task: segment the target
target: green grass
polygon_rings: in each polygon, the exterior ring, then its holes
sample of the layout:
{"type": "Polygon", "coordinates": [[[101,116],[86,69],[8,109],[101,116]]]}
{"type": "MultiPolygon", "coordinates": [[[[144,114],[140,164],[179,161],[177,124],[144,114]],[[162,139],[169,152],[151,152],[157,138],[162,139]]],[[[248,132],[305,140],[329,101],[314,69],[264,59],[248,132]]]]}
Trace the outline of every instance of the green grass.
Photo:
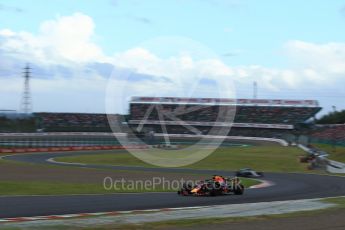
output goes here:
{"type": "Polygon", "coordinates": [[[345,147],[339,146],[334,147],[333,145],[325,144],[313,144],[315,147],[326,152],[330,154],[329,159],[345,163],[345,147]]]}
{"type": "Polygon", "coordinates": [[[306,154],[298,148],[294,147],[268,146],[255,146],[257,147],[239,148],[223,148],[219,149],[214,153],[203,160],[196,163],[190,166],[192,168],[218,169],[229,170],[234,170],[245,167],[249,167],[259,171],[282,172],[306,172],[306,165],[298,163],[298,156],[306,154]]]}
{"type": "Polygon", "coordinates": [[[323,200],[324,202],[336,204],[337,206],[334,208],[340,208],[344,209],[345,207],[345,197],[335,197],[333,198],[328,198],[323,200]]]}
{"type": "Polygon", "coordinates": [[[125,184],[123,189],[119,184],[118,189],[111,189],[107,190],[104,188],[102,183],[98,184],[78,183],[63,183],[59,182],[55,183],[51,183],[40,181],[28,181],[30,182],[22,181],[0,181],[0,194],[3,195],[53,195],[76,194],[103,194],[110,193],[133,192],[170,192],[174,190],[163,189],[162,187],[156,187],[153,189],[144,190],[146,189],[141,189],[127,188],[128,184],[125,184]]]}
{"type": "Polygon", "coordinates": [[[133,156],[129,153],[128,152],[119,150],[112,153],[100,153],[85,155],[74,156],[62,157],[55,158],[56,161],[66,162],[77,163],[98,164],[106,165],[110,165],[139,166],[148,166],[148,164],[147,164],[133,156]]]}
{"type": "MultiPolygon", "coordinates": [[[[306,165],[298,163],[298,156],[305,155],[303,151],[296,147],[270,146],[257,146],[253,147],[242,147],[220,148],[215,151],[215,152],[204,159],[194,164],[187,166],[188,168],[203,169],[235,170],[245,167],[250,167],[256,170],[262,171],[279,172],[306,172],[306,165]]],[[[154,167],[154,166],[145,163],[126,152],[117,152],[115,153],[110,153],[79,156],[73,156],[56,158],[57,161],[79,163],[93,164],[137,166],[154,167]]],[[[170,154],[175,153],[171,149],[170,154]]],[[[188,154],[187,150],[184,154],[188,154]]]]}
{"type": "MultiPolygon", "coordinates": [[[[8,181],[0,180],[0,195],[51,195],[74,194],[95,194],[112,193],[135,192],[175,192],[175,190],[164,188],[161,186],[157,186],[152,189],[134,189],[130,188],[128,182],[123,188],[107,190],[103,189],[103,180],[98,183],[69,183],[61,182],[33,181],[22,181],[18,180],[12,181],[8,181]]],[[[4,165],[13,165],[14,167],[30,165],[31,166],[43,168],[59,168],[64,167],[73,168],[73,166],[44,165],[31,163],[17,162],[9,160],[0,160],[0,168],[4,165]]],[[[129,173],[133,173],[133,171],[120,170],[104,169],[81,169],[89,173],[93,173],[95,171],[104,171],[114,173],[114,172],[129,173]]],[[[246,188],[256,184],[261,183],[256,180],[252,180],[244,179],[242,181],[246,188]]],[[[167,173],[162,175],[162,177],[169,174],[167,173]]],[[[201,175],[207,177],[210,175],[201,175]]],[[[136,173],[140,174],[140,170],[136,173]]]]}
{"type": "Polygon", "coordinates": [[[98,184],[66,183],[61,183],[59,182],[55,183],[51,183],[39,181],[0,181],[0,194],[3,195],[48,195],[71,194],[88,194],[107,193],[102,184],[98,184]]]}
{"type": "MultiPolygon", "coordinates": [[[[123,187],[119,182],[115,190],[114,186],[110,190],[110,184],[107,184],[108,189],[103,188],[103,183],[98,184],[84,183],[60,183],[62,182],[51,183],[40,181],[0,181],[0,195],[54,195],[77,194],[95,194],[118,193],[129,192],[133,193],[140,192],[174,192],[177,190],[160,185],[144,187],[139,184],[138,188],[134,187],[133,183],[129,182],[125,183],[123,187]]],[[[243,179],[242,182],[246,188],[256,184],[261,183],[259,181],[250,179],[243,179]]]]}

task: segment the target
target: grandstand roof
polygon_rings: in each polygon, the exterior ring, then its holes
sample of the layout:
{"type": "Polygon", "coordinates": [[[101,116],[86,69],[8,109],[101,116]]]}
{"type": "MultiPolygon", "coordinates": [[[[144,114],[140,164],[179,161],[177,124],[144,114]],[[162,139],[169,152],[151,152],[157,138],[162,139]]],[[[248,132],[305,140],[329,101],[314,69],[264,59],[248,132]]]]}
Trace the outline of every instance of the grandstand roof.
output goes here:
{"type": "Polygon", "coordinates": [[[297,100],[275,99],[239,99],[217,98],[194,98],[172,97],[132,97],[130,103],[155,104],[191,104],[214,105],[225,105],[248,106],[273,106],[282,107],[280,106],[289,107],[318,107],[319,105],[318,101],[314,100],[297,100]]]}

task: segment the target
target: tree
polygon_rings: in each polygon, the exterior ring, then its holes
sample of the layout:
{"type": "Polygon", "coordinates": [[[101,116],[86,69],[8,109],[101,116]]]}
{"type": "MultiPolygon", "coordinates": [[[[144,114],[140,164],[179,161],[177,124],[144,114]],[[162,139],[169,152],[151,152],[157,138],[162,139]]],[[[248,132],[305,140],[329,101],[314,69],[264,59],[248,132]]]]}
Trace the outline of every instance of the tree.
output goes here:
{"type": "Polygon", "coordinates": [[[345,122],[345,110],[341,110],[343,111],[337,111],[331,112],[327,114],[320,118],[317,122],[319,124],[344,124],[345,122]]]}

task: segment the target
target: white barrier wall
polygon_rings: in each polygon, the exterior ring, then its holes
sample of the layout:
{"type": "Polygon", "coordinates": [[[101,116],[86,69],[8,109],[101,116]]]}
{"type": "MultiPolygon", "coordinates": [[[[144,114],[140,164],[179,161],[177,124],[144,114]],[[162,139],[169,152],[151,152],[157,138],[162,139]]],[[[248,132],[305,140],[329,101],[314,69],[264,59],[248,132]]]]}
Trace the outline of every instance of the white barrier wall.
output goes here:
{"type": "MultiPolygon", "coordinates": [[[[6,137],[20,137],[24,136],[27,137],[60,136],[125,136],[128,134],[124,133],[102,133],[82,132],[51,132],[47,133],[0,133],[0,138],[1,136],[6,137]]],[[[184,137],[189,138],[193,137],[204,138],[216,138],[230,140],[245,140],[262,141],[275,142],[283,146],[288,146],[288,144],[285,140],[273,138],[254,137],[234,136],[227,136],[207,135],[203,135],[181,134],[168,134],[169,137],[184,137]]],[[[154,134],[157,136],[162,136],[165,134],[159,133],[154,134]]]]}
{"type": "Polygon", "coordinates": [[[329,160],[328,159],[327,171],[331,173],[345,174],[345,164],[340,162],[329,160]]]}
{"type": "Polygon", "coordinates": [[[45,133],[44,132],[40,133],[0,133],[0,137],[23,137],[21,136],[30,137],[34,137],[53,136],[97,136],[112,136],[115,134],[111,133],[106,133],[96,132],[98,133],[90,132],[49,132],[45,133]]]}
{"type": "MultiPolygon", "coordinates": [[[[323,160],[323,162],[326,162],[326,171],[330,173],[332,173],[345,174],[345,165],[344,163],[331,160],[327,159],[327,156],[330,154],[324,153],[323,155],[321,154],[317,157],[321,160],[323,160]]],[[[299,144],[298,147],[310,154],[315,153],[313,150],[303,145],[299,144]]]]}
{"type": "MultiPolygon", "coordinates": [[[[262,141],[275,142],[283,146],[288,146],[288,144],[285,140],[273,138],[252,137],[236,136],[227,136],[209,135],[201,135],[183,134],[170,134],[167,136],[172,137],[190,137],[209,138],[213,138],[231,140],[243,140],[262,141]]],[[[154,135],[158,136],[162,136],[165,134],[157,133],[154,135]]]]}

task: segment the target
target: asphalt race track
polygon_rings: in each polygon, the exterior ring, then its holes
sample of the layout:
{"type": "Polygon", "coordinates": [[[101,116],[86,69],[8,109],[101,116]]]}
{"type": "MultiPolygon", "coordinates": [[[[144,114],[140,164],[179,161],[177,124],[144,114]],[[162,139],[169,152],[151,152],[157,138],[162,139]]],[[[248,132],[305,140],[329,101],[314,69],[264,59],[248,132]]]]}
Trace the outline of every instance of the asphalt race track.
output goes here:
{"type": "MultiPolygon", "coordinates": [[[[134,210],[164,208],[183,207],[213,205],[243,203],[266,202],[284,200],[288,200],[343,196],[345,195],[345,177],[328,176],[307,174],[284,173],[265,173],[265,179],[274,182],[275,186],[259,189],[252,189],[246,190],[244,195],[240,196],[231,195],[227,196],[207,197],[185,197],[179,196],[175,193],[142,193],[130,194],[130,193],[102,195],[69,195],[47,196],[0,196],[0,218],[23,217],[50,215],[72,214],[77,213],[100,212],[134,210]]],[[[19,154],[3,157],[7,160],[43,164],[57,164],[46,160],[56,157],[80,154],[93,154],[98,151],[86,151],[84,152],[78,152],[19,154]]],[[[144,171],[177,172],[189,173],[233,175],[233,172],[227,171],[203,170],[160,168],[147,168],[141,167],[119,166],[89,165],[75,165],[75,167],[102,168],[107,168],[127,170],[144,171]]]]}

